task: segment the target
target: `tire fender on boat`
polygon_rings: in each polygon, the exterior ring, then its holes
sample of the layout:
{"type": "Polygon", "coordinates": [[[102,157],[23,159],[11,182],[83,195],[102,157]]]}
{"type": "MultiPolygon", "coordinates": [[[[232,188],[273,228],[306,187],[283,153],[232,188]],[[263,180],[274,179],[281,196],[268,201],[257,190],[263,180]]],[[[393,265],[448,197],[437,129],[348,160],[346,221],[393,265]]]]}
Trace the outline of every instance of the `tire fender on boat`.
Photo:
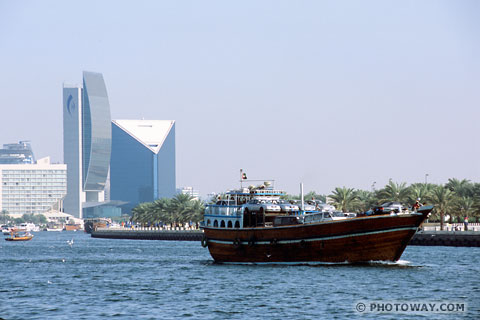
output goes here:
{"type": "Polygon", "coordinates": [[[204,234],[201,241],[201,243],[202,247],[206,248],[208,245],[208,240],[206,236],[204,234]]]}
{"type": "Polygon", "coordinates": [[[249,239],[248,244],[248,246],[251,247],[255,246],[255,244],[256,240],[254,236],[253,236],[249,239]]]}
{"type": "Polygon", "coordinates": [[[276,245],[278,244],[278,240],[275,238],[271,240],[270,243],[270,244],[275,246],[276,245]]]}
{"type": "Polygon", "coordinates": [[[241,245],[241,240],[239,238],[235,238],[233,241],[233,245],[235,248],[239,248],[241,245]]]}
{"type": "Polygon", "coordinates": [[[300,246],[301,248],[305,248],[307,244],[308,243],[304,240],[301,240],[300,242],[300,246]]]}

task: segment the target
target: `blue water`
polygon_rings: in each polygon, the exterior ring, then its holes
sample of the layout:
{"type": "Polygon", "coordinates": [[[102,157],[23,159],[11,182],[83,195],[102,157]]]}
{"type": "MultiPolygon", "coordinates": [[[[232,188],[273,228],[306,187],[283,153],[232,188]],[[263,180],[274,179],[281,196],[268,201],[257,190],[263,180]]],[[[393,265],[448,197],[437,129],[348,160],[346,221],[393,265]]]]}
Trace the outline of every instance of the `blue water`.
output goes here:
{"type": "Polygon", "coordinates": [[[3,240],[0,244],[0,319],[90,319],[107,318],[130,319],[172,319],[181,318],[204,319],[387,319],[460,319],[480,319],[480,248],[429,247],[409,246],[398,264],[375,263],[366,265],[322,265],[318,266],[256,265],[223,265],[213,263],[207,249],[202,248],[198,242],[153,241],[95,239],[82,232],[38,232],[32,241],[12,243],[3,240]],[[467,311],[462,313],[398,314],[394,313],[368,314],[355,311],[356,302],[377,300],[399,302],[432,301],[461,301],[467,305],[467,311]],[[66,242],[73,239],[73,246],[66,242]]]}

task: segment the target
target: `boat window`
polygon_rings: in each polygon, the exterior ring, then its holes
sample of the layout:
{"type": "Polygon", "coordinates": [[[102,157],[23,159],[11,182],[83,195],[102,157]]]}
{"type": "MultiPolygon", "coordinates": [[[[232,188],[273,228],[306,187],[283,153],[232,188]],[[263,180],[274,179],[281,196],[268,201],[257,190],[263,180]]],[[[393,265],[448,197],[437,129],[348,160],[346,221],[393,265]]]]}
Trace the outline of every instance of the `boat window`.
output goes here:
{"type": "Polygon", "coordinates": [[[219,221],[215,220],[213,225],[214,227],[218,227],[218,222],[219,221]]]}
{"type": "Polygon", "coordinates": [[[236,221],[235,224],[235,228],[240,228],[240,226],[239,221],[236,221]]]}
{"type": "Polygon", "coordinates": [[[209,218],[207,221],[207,226],[210,226],[211,222],[209,218]]]}
{"type": "Polygon", "coordinates": [[[232,228],[232,222],[230,221],[228,221],[227,227],[230,228],[232,228]]]}
{"type": "Polygon", "coordinates": [[[220,227],[223,228],[225,228],[225,221],[222,220],[221,223],[220,227]]]}

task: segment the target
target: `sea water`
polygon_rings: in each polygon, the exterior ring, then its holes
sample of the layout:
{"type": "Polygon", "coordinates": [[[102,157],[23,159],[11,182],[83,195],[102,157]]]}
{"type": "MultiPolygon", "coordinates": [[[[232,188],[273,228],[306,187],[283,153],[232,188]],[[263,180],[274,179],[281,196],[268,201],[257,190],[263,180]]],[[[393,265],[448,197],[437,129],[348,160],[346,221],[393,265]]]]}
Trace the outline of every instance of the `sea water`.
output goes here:
{"type": "Polygon", "coordinates": [[[207,249],[202,248],[200,242],[94,239],[84,232],[37,232],[33,240],[25,242],[7,242],[0,238],[0,319],[94,319],[103,318],[136,319],[348,319],[356,318],[369,319],[432,319],[480,319],[480,248],[408,246],[398,263],[372,263],[359,265],[339,264],[309,265],[234,265],[214,263],[207,249]],[[432,302],[461,302],[467,306],[464,312],[431,313],[415,314],[407,312],[359,312],[356,308],[359,301],[368,303],[382,301],[393,303],[432,302]]]}

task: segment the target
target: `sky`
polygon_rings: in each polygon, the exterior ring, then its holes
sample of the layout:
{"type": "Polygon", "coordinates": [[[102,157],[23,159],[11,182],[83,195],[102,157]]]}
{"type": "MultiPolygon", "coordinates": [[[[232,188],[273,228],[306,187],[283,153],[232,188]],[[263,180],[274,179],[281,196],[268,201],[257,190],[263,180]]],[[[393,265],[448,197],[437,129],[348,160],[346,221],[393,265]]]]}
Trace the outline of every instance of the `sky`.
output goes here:
{"type": "Polygon", "coordinates": [[[301,181],[306,190],[329,195],[336,186],[364,189],[381,188],[390,180],[409,183],[423,182],[444,183],[451,177],[480,182],[480,150],[477,144],[480,128],[480,1],[420,1],[49,1],[0,1],[0,144],[30,140],[36,157],[50,156],[53,162],[63,162],[62,83],[81,84],[83,70],[102,73],[107,87],[112,119],[151,119],[176,121],[176,146],[177,186],[192,186],[203,195],[239,186],[239,169],[246,171],[248,179],[275,179],[275,187],[298,194],[301,181]]]}

